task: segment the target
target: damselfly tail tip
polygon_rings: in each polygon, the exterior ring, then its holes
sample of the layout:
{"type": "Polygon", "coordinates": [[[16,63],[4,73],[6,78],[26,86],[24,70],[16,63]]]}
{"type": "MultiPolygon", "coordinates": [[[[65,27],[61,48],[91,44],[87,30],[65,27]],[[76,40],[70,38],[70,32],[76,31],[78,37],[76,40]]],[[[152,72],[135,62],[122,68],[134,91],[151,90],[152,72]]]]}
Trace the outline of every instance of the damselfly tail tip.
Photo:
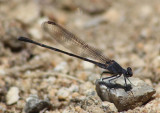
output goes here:
{"type": "Polygon", "coordinates": [[[28,38],[21,36],[17,38],[19,39],[17,40],[22,41],[28,42],[32,41],[28,38]]]}
{"type": "Polygon", "coordinates": [[[21,36],[17,38],[19,39],[18,40],[22,41],[23,39],[24,41],[25,37],[21,36]]]}

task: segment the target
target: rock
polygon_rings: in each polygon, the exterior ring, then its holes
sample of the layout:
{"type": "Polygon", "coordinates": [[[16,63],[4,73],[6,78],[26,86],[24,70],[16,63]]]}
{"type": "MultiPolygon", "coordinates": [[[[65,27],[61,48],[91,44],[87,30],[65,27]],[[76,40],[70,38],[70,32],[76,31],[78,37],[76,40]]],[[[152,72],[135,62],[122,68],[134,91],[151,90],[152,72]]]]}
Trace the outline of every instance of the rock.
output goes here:
{"type": "Polygon", "coordinates": [[[67,89],[71,92],[78,92],[79,90],[79,86],[74,84],[73,84],[67,89]]]}
{"type": "Polygon", "coordinates": [[[80,106],[76,106],[75,109],[76,112],[81,113],[86,113],[80,106]]]}
{"type": "Polygon", "coordinates": [[[1,37],[0,40],[1,44],[0,45],[1,55],[9,55],[6,53],[6,49],[5,49],[6,47],[10,49],[10,50],[15,52],[16,50],[17,52],[20,51],[26,47],[26,44],[22,43],[19,43],[19,41],[17,41],[17,37],[20,36],[28,36],[28,33],[21,28],[21,24],[16,20],[12,19],[10,20],[8,20],[0,21],[0,23],[4,23],[0,25],[3,28],[0,28],[1,29],[0,36],[1,37]],[[3,54],[1,53],[4,52],[3,54]]]}
{"type": "Polygon", "coordinates": [[[21,99],[16,103],[16,107],[19,109],[24,108],[25,104],[25,100],[21,99]]]}
{"type": "Polygon", "coordinates": [[[105,101],[103,102],[102,103],[102,108],[106,111],[114,113],[117,113],[118,111],[114,104],[106,101],[105,101]]]}
{"type": "Polygon", "coordinates": [[[102,106],[101,100],[100,99],[96,93],[96,92],[92,94],[94,95],[87,95],[83,100],[82,99],[80,103],[81,107],[81,108],[90,113],[104,113],[103,109],[101,108],[102,106]]]}
{"type": "Polygon", "coordinates": [[[7,101],[7,105],[11,105],[15,103],[19,100],[19,89],[16,87],[11,87],[7,93],[6,99],[7,101]]]}
{"type": "Polygon", "coordinates": [[[68,89],[66,88],[62,88],[58,90],[57,95],[60,100],[65,100],[69,97],[70,93],[68,89]]]}
{"type": "Polygon", "coordinates": [[[40,11],[38,5],[35,3],[30,2],[23,4],[19,5],[15,8],[11,14],[12,18],[15,18],[26,24],[30,24],[29,23],[34,21],[39,17],[40,11]]]}
{"type": "Polygon", "coordinates": [[[84,69],[89,70],[89,69],[93,69],[94,68],[94,64],[84,61],[82,63],[84,69]]]}
{"type": "Polygon", "coordinates": [[[89,106],[88,106],[86,110],[90,113],[106,113],[103,111],[104,110],[99,107],[100,106],[93,105],[89,106]]]}
{"type": "Polygon", "coordinates": [[[71,97],[72,95],[72,99],[73,99],[77,98],[80,94],[77,92],[73,92],[75,93],[72,93],[71,97]]]}
{"type": "Polygon", "coordinates": [[[37,113],[47,110],[54,108],[53,107],[48,101],[44,100],[40,100],[37,95],[31,95],[26,99],[26,103],[27,102],[25,107],[24,110],[26,113],[37,113]]]}
{"type": "Polygon", "coordinates": [[[66,62],[61,62],[61,63],[57,65],[54,69],[56,71],[62,71],[66,70],[67,64],[66,62]]]}
{"type": "Polygon", "coordinates": [[[152,15],[153,11],[153,8],[149,5],[145,5],[141,6],[142,7],[138,10],[140,10],[139,12],[140,14],[139,13],[140,17],[145,18],[146,18],[152,15]]]}
{"type": "Polygon", "coordinates": [[[7,89],[5,85],[3,84],[6,84],[2,82],[4,82],[3,78],[2,80],[0,76],[0,85],[1,83],[0,92],[0,100],[1,102],[5,102],[6,100],[7,89]]]}
{"type": "Polygon", "coordinates": [[[140,35],[142,36],[140,37],[146,38],[150,38],[152,35],[152,29],[147,28],[143,28],[145,29],[142,29],[140,35]]]}
{"type": "Polygon", "coordinates": [[[88,72],[80,72],[75,76],[79,79],[85,81],[87,81],[89,74],[88,72]]]}
{"type": "Polygon", "coordinates": [[[35,28],[31,28],[31,30],[30,28],[28,32],[33,36],[31,37],[35,37],[37,39],[42,39],[42,31],[41,33],[40,29],[35,28]]]}
{"type": "Polygon", "coordinates": [[[0,112],[3,113],[7,112],[7,108],[6,104],[1,102],[0,105],[0,112]]]}
{"type": "Polygon", "coordinates": [[[149,85],[152,86],[153,86],[152,81],[149,79],[144,79],[144,82],[149,85]]]}
{"type": "Polygon", "coordinates": [[[158,68],[159,66],[160,68],[160,56],[156,56],[158,57],[155,57],[153,61],[153,65],[158,68]]]}
{"type": "Polygon", "coordinates": [[[103,18],[112,23],[116,23],[120,22],[123,18],[121,17],[123,17],[122,13],[118,10],[113,8],[110,9],[106,11],[108,12],[105,13],[103,18]]]}
{"type": "Polygon", "coordinates": [[[55,83],[56,82],[56,78],[51,76],[52,77],[48,77],[46,80],[45,78],[46,82],[51,83],[55,83]]]}
{"type": "Polygon", "coordinates": [[[93,82],[91,83],[95,83],[96,80],[100,78],[98,77],[101,75],[97,74],[92,74],[88,76],[88,81],[93,82]]]}
{"type": "Polygon", "coordinates": [[[82,92],[86,94],[86,91],[89,89],[94,89],[94,85],[90,82],[86,82],[82,84],[81,83],[80,87],[79,87],[82,92]]]}
{"type": "Polygon", "coordinates": [[[114,81],[114,80],[109,83],[109,79],[103,80],[97,79],[96,84],[96,89],[97,93],[103,102],[104,101],[108,101],[114,103],[118,110],[118,111],[122,111],[135,108],[135,107],[140,106],[148,101],[156,91],[150,86],[146,84],[146,83],[141,80],[137,78],[132,78],[134,77],[129,78],[132,83],[127,83],[127,87],[124,86],[124,80],[123,76],[114,81]]]}
{"type": "Polygon", "coordinates": [[[0,68],[0,76],[2,76],[6,74],[5,70],[1,67],[0,68]]]}

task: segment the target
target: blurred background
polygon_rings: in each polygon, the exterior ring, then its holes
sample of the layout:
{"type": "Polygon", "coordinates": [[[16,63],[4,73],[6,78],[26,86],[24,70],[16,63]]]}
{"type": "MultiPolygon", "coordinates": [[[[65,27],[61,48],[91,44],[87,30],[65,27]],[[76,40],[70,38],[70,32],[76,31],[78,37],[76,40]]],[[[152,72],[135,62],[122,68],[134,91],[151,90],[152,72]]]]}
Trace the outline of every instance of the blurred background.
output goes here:
{"type": "MultiPolygon", "coordinates": [[[[24,1],[16,0],[0,0],[0,111],[15,112],[21,112],[24,110],[26,103],[26,99],[32,94],[36,95],[41,99],[47,98],[51,104],[55,106],[50,112],[85,112],[92,108],[82,108],[80,102],[75,101],[77,97],[82,99],[95,92],[95,88],[94,83],[96,79],[100,77],[101,69],[89,63],[52,51],[30,44],[24,43],[17,40],[17,37],[21,36],[25,36],[37,41],[43,43],[65,50],[65,49],[41,29],[41,24],[45,21],[49,20],[57,22],[89,44],[100,50],[108,57],[115,60],[123,67],[132,67],[134,74],[133,76],[141,79],[155,88],[157,92],[153,101],[147,105],[127,112],[132,112],[139,110],[144,111],[149,109],[152,110],[159,110],[160,100],[159,101],[160,93],[160,29],[160,0],[143,0],[139,1],[129,0],[83,0],[22,0],[24,1]],[[10,97],[15,97],[14,99],[10,97]]],[[[96,109],[101,110],[102,108],[98,106],[94,107],[96,109]]]]}

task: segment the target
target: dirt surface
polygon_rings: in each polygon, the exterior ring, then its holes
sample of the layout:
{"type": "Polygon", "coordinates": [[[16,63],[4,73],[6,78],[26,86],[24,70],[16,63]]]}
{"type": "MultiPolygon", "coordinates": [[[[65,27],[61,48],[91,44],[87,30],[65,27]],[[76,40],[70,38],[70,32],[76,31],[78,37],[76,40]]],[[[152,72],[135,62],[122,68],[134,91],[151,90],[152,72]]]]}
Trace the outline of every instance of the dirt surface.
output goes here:
{"type": "Polygon", "coordinates": [[[125,111],[127,113],[156,113],[160,112],[160,50],[160,0],[143,0],[139,1],[131,0],[126,1],[122,0],[60,0],[0,0],[0,112],[13,113],[25,112],[27,99],[31,94],[36,95],[42,100],[46,99],[52,106],[52,108],[43,109],[41,112],[52,113],[64,113],[75,112],[84,113],[88,112],[92,113],[117,112],[117,110],[113,104],[108,102],[102,102],[95,92],[95,80],[100,77],[101,69],[89,63],[49,50],[26,43],[21,42],[16,39],[20,36],[25,36],[29,38],[61,49],[66,50],[46,33],[42,31],[41,24],[45,21],[49,20],[54,21],[64,26],[83,40],[96,48],[100,49],[106,56],[116,61],[125,68],[132,67],[134,74],[133,76],[142,79],[156,90],[156,93],[152,99],[144,105],[131,110],[125,111]]]}

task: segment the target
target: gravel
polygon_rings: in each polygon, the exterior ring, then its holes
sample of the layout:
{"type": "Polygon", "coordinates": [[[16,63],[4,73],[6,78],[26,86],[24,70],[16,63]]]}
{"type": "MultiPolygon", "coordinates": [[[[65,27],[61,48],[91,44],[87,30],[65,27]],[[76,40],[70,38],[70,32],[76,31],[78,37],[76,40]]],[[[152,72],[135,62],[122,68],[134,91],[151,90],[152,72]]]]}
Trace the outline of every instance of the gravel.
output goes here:
{"type": "MultiPolygon", "coordinates": [[[[119,91],[118,95],[129,97],[127,101],[112,98],[120,102],[124,104],[130,101],[124,112],[129,113],[149,113],[152,111],[156,113],[160,111],[160,61],[160,31],[160,0],[143,0],[139,1],[134,0],[130,1],[100,0],[37,0],[0,0],[0,112],[12,113],[11,112],[21,113],[25,112],[25,107],[29,105],[27,99],[31,95],[37,95],[33,102],[34,103],[30,110],[36,109],[41,112],[51,112],[55,113],[70,112],[78,112],[82,113],[91,112],[103,113],[104,112],[116,112],[121,110],[116,106],[125,106],[115,104],[108,101],[104,101],[97,95],[95,81],[100,78],[102,70],[95,65],[52,51],[30,44],[19,42],[16,37],[25,36],[36,41],[70,52],[60,45],[57,42],[41,29],[41,24],[47,20],[52,20],[64,26],[83,40],[90,45],[103,52],[105,56],[118,62],[121,66],[125,68],[130,66],[133,70],[134,78],[130,78],[134,85],[131,91],[124,91],[123,88],[115,89],[110,89],[112,95],[120,97],[114,93],[119,91]],[[133,94],[138,105],[133,104],[133,94]],[[50,104],[55,107],[53,109],[47,109],[50,104]],[[41,102],[46,104],[46,107],[40,105],[41,102]],[[37,109],[35,105],[39,106],[42,109],[37,109]],[[145,81],[149,86],[145,84],[141,80],[145,81]],[[133,105],[133,107],[128,107],[129,105],[133,105]],[[127,96],[129,92],[131,96],[127,96]],[[47,102],[44,98],[48,98],[47,102]],[[134,82],[135,77],[137,82],[134,82]],[[142,84],[135,84],[138,82],[142,84]]],[[[100,85],[99,88],[103,87],[105,93],[100,94],[105,96],[108,91],[104,85],[100,85]]]]}

